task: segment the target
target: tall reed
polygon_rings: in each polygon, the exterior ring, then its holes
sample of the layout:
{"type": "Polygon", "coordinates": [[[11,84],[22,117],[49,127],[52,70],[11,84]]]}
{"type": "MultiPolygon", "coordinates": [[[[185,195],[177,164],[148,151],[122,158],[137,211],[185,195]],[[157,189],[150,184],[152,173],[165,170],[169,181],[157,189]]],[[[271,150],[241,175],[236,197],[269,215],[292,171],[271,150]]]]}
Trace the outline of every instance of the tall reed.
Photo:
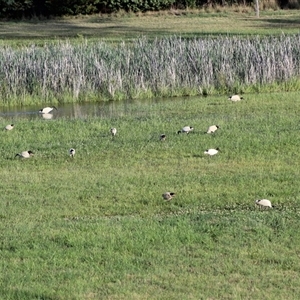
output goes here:
{"type": "Polygon", "coordinates": [[[20,48],[0,47],[0,91],[1,105],[16,103],[22,103],[34,99],[39,102],[52,101],[76,101],[117,99],[143,97],[202,94],[212,91],[225,92],[231,92],[237,89],[242,90],[250,86],[280,83],[299,77],[300,73],[300,34],[262,37],[232,37],[226,36],[188,39],[184,39],[178,36],[149,40],[143,37],[128,43],[111,44],[103,42],[91,42],[85,41],[74,44],[67,41],[60,41],[55,44],[48,43],[41,47],[34,45],[20,48]]]}

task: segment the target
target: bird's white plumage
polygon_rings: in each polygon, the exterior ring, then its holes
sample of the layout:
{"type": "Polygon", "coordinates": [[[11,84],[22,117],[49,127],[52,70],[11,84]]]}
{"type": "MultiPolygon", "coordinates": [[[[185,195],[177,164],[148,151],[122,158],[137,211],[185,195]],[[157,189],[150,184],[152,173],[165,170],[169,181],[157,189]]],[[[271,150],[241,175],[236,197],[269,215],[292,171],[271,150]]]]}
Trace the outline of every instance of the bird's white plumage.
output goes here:
{"type": "Polygon", "coordinates": [[[57,110],[58,109],[54,106],[52,107],[46,107],[39,110],[39,113],[45,114],[49,114],[52,110],[53,112],[53,109],[57,110]]]}
{"type": "Polygon", "coordinates": [[[112,136],[115,136],[117,132],[117,129],[115,128],[111,128],[110,131],[112,136]]]}
{"type": "Polygon", "coordinates": [[[211,148],[206,150],[205,149],[204,154],[206,154],[212,156],[217,154],[219,152],[219,148],[214,148],[216,149],[212,148],[211,148]]]}
{"type": "Polygon", "coordinates": [[[261,200],[256,200],[255,203],[260,206],[263,207],[268,207],[272,208],[272,205],[270,200],[266,199],[259,199],[261,200]]]}
{"type": "Polygon", "coordinates": [[[218,125],[213,125],[209,126],[209,128],[207,130],[207,132],[208,134],[213,133],[217,131],[219,127],[218,125]]]}
{"type": "Polygon", "coordinates": [[[75,155],[76,150],[73,148],[72,147],[69,151],[69,153],[70,157],[74,157],[75,155]]]}
{"type": "Polygon", "coordinates": [[[168,201],[172,199],[175,195],[175,193],[173,192],[164,192],[166,193],[162,194],[162,196],[164,200],[168,200],[168,201]]]}
{"type": "Polygon", "coordinates": [[[13,129],[14,128],[14,124],[9,124],[5,126],[5,130],[9,130],[8,131],[13,129]]]}
{"type": "Polygon", "coordinates": [[[16,156],[18,156],[22,158],[30,158],[33,154],[33,152],[29,150],[30,151],[24,151],[20,153],[16,154],[16,156]]]}
{"type": "Polygon", "coordinates": [[[194,128],[190,126],[185,126],[180,130],[179,129],[178,134],[181,133],[186,133],[187,134],[193,130],[194,128]]]}
{"type": "Polygon", "coordinates": [[[228,100],[230,100],[234,102],[240,101],[244,98],[242,97],[241,97],[238,95],[233,95],[229,97],[228,96],[228,100]]]}

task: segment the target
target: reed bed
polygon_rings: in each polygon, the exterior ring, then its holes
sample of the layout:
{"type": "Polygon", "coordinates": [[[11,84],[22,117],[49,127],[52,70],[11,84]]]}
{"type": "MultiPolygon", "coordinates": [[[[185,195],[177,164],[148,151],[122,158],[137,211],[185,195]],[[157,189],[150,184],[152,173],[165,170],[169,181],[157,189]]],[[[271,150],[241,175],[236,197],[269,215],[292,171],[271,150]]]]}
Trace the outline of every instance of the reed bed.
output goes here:
{"type": "Polygon", "coordinates": [[[26,46],[17,49],[9,46],[1,46],[0,51],[0,91],[1,105],[14,104],[28,104],[44,102],[63,102],[117,100],[132,98],[140,98],[166,96],[201,95],[216,93],[243,92],[250,87],[260,88],[261,86],[291,82],[298,88],[300,71],[300,34],[260,37],[251,37],[227,36],[186,39],[176,36],[152,40],[142,37],[131,42],[121,42],[117,44],[112,44],[101,41],[95,42],[89,42],[85,40],[80,43],[72,43],[68,41],[60,41],[56,43],[48,43],[41,47],[36,45],[26,46]]]}

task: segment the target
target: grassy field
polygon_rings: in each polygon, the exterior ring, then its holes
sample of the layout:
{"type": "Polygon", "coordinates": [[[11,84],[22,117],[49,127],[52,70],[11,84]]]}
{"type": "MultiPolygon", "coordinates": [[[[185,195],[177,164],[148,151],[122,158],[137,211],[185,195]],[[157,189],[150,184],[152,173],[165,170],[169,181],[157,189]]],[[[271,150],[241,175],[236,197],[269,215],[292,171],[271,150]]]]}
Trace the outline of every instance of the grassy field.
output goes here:
{"type": "MultiPolygon", "coordinates": [[[[246,90],[245,100],[238,103],[231,103],[226,96],[197,97],[148,103],[136,101],[123,111],[98,117],[44,120],[0,119],[3,127],[12,121],[15,125],[13,131],[0,131],[0,183],[2,194],[0,205],[0,279],[0,298],[5,300],[26,299],[64,300],[99,299],[277,299],[292,300],[300,298],[299,276],[300,266],[299,209],[300,181],[299,160],[300,130],[298,92],[253,94],[246,90]],[[255,199],[269,198],[275,208],[262,210],[255,206],[255,199]],[[14,156],[24,150],[32,150],[35,154],[31,159],[20,159],[14,156]],[[176,197],[169,202],[162,200],[162,193],[167,191],[175,191],[176,197]],[[208,126],[217,123],[221,128],[213,135],[204,134],[208,126]],[[204,156],[205,149],[219,147],[220,151],[215,157],[204,156]],[[194,126],[194,131],[188,135],[176,133],[185,125],[194,126]],[[73,160],[67,153],[72,146],[77,150],[73,160]],[[109,131],[112,126],[118,129],[116,137],[112,138],[109,131]],[[166,141],[160,142],[159,135],[166,133],[166,141]]],[[[208,13],[204,11],[176,12],[136,15],[97,16],[13,22],[0,21],[0,46],[42,45],[50,40],[59,41],[69,39],[79,44],[97,40],[119,42],[144,35],[150,38],[179,34],[184,37],[195,37],[227,35],[274,35],[299,33],[299,11],[266,11],[257,19],[253,10],[246,8],[235,11],[225,9],[208,13]]],[[[281,85],[260,86],[261,90],[283,90],[281,85]]]]}
{"type": "Polygon", "coordinates": [[[2,199],[0,203],[1,263],[0,299],[298,299],[300,294],[298,282],[299,264],[299,189],[300,171],[297,163],[300,158],[299,115],[300,104],[297,93],[244,94],[245,101],[233,103],[222,97],[191,98],[153,103],[136,103],[128,106],[127,114],[102,118],[38,120],[15,120],[15,129],[1,132],[0,180],[2,189],[2,199]],[[274,209],[260,210],[253,202],[261,198],[271,199],[274,209]],[[30,159],[15,158],[15,154],[24,150],[31,150],[36,154],[30,159]],[[177,195],[171,202],[165,202],[161,196],[164,191],[174,191],[177,195]],[[206,157],[203,150],[217,146],[221,150],[216,156],[206,157]],[[214,135],[204,134],[208,125],[217,124],[221,127],[214,135]],[[188,135],[176,133],[185,125],[194,126],[194,131],[188,135]],[[113,139],[108,130],[113,126],[119,130],[113,139]],[[77,149],[73,159],[67,155],[70,147],[77,149]],[[158,136],[164,132],[167,140],[161,143],[158,136]]]}
{"type": "Polygon", "coordinates": [[[250,8],[239,8],[235,11],[231,9],[226,8],[216,11],[180,11],[140,14],[138,15],[133,14],[105,15],[85,16],[53,20],[9,21],[0,21],[0,39],[1,44],[23,45],[27,43],[43,44],[44,40],[69,39],[78,39],[80,42],[83,37],[91,40],[100,38],[107,41],[118,41],[136,38],[142,35],[151,38],[162,36],[178,35],[179,34],[183,37],[202,37],[208,35],[256,35],[283,34],[299,33],[299,10],[294,10],[262,11],[260,18],[256,18],[254,10],[250,8]]]}

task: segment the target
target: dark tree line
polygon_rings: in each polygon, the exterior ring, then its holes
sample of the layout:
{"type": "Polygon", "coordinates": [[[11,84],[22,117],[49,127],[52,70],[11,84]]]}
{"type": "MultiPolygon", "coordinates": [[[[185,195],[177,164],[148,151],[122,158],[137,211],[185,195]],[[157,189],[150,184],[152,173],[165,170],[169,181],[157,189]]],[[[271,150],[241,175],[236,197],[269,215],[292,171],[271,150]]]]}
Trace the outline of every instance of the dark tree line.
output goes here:
{"type": "MultiPolygon", "coordinates": [[[[11,18],[15,19],[20,18],[30,18],[34,16],[42,16],[47,17],[67,15],[102,13],[111,13],[121,10],[137,12],[167,10],[173,8],[177,9],[194,8],[199,8],[208,5],[214,5],[251,4],[254,0],[0,0],[0,18],[11,18]]],[[[285,8],[289,8],[289,0],[277,0],[280,7],[285,8]]]]}

